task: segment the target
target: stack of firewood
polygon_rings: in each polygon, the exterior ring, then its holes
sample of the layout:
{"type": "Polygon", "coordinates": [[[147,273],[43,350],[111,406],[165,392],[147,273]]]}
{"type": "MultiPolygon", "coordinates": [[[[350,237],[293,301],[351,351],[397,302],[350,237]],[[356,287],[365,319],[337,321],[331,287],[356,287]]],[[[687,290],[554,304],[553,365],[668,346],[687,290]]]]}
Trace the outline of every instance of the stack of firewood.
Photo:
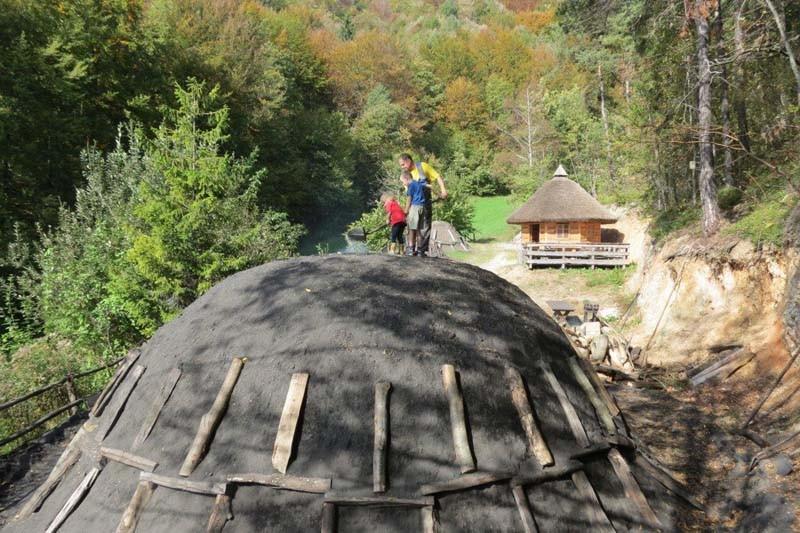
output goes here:
{"type": "Polygon", "coordinates": [[[575,327],[564,325],[563,329],[579,356],[588,359],[597,365],[605,364],[628,371],[635,371],[634,358],[632,354],[636,351],[631,349],[626,339],[605,321],[600,319],[596,322],[585,322],[579,326],[575,327]]]}

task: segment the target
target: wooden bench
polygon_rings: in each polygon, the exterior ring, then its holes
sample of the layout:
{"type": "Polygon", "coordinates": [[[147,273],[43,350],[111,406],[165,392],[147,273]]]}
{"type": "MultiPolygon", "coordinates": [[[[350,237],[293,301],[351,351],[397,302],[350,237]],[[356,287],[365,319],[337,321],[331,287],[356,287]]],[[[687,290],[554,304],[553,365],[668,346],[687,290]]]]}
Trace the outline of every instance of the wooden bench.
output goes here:
{"type": "Polygon", "coordinates": [[[567,302],[558,300],[554,300],[552,301],[546,301],[547,304],[551,309],[555,318],[560,321],[566,320],[566,318],[571,312],[575,310],[575,307],[567,302]]]}

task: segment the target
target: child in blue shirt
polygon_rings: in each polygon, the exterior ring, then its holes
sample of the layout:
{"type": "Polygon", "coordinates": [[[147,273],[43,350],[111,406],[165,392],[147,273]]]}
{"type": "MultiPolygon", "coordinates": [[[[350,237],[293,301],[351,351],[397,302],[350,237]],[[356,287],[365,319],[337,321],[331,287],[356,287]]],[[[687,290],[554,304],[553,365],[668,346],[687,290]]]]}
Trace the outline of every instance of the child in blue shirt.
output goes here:
{"type": "Polygon", "coordinates": [[[430,185],[424,180],[413,180],[410,172],[404,171],[401,175],[401,181],[406,189],[407,200],[406,205],[406,222],[409,233],[409,247],[410,255],[416,256],[418,253],[416,248],[419,231],[422,225],[422,212],[425,201],[425,187],[430,188],[430,185]]]}

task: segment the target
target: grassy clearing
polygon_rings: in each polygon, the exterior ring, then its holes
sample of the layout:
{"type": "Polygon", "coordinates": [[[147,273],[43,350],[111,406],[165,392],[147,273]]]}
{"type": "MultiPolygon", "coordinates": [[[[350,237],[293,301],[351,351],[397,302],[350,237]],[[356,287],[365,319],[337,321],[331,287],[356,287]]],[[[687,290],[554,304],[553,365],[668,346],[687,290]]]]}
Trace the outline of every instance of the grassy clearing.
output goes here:
{"type": "Polygon", "coordinates": [[[495,196],[493,197],[473,197],[472,201],[474,208],[473,224],[475,229],[475,239],[480,242],[501,241],[509,241],[519,229],[519,226],[508,225],[505,220],[517,206],[512,196],[495,196]]]}
{"type": "Polygon", "coordinates": [[[797,196],[785,194],[781,191],[776,191],[757,203],[750,212],[726,228],[724,232],[748,239],[757,245],[768,243],[778,247],[782,245],[785,222],[797,201],[797,196]]]}
{"type": "Polygon", "coordinates": [[[588,268],[584,269],[579,269],[575,268],[571,269],[558,270],[560,277],[567,283],[573,280],[577,277],[583,280],[587,287],[613,287],[622,288],[626,282],[635,271],[635,265],[630,265],[620,268],[598,268],[593,270],[588,268]]]}

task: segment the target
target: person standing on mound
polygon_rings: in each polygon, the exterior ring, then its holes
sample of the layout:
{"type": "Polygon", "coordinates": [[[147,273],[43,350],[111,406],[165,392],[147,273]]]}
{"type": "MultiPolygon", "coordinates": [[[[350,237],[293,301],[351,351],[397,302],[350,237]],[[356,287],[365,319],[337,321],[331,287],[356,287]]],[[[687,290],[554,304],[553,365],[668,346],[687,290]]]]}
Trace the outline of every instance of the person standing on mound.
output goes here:
{"type": "Polygon", "coordinates": [[[432,210],[433,194],[432,189],[433,181],[437,183],[439,189],[438,198],[446,199],[448,195],[443,178],[435,169],[425,162],[419,162],[415,163],[412,157],[408,153],[404,153],[399,156],[398,162],[402,170],[410,173],[412,181],[422,181],[429,186],[424,188],[424,201],[421,214],[419,237],[417,247],[418,254],[422,256],[426,256],[428,252],[431,232],[432,220],[432,210]]]}
{"type": "Polygon", "coordinates": [[[411,174],[407,171],[403,171],[401,175],[401,182],[406,190],[407,200],[405,212],[406,216],[406,222],[409,232],[409,250],[407,255],[415,256],[419,255],[418,249],[419,241],[419,231],[422,225],[422,215],[425,199],[425,189],[429,190],[430,186],[422,180],[412,181],[411,174]]]}

